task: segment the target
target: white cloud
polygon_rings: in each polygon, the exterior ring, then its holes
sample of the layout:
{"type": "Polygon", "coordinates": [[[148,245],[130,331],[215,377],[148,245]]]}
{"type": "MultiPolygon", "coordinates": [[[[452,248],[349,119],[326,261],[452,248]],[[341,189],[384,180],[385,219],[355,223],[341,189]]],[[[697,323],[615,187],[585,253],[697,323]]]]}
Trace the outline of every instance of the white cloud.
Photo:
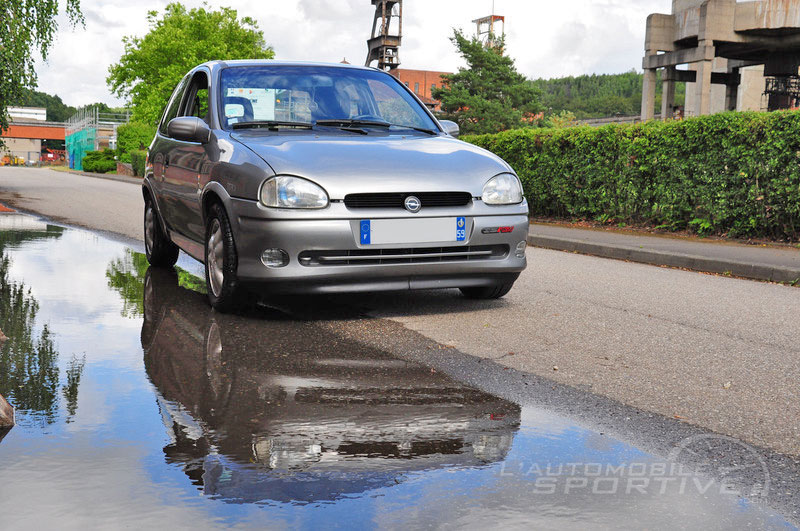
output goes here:
{"type": "MultiPolygon", "coordinates": [[[[655,12],[670,12],[671,0],[563,0],[557,3],[538,0],[496,0],[496,13],[506,16],[507,49],[522,73],[531,78],[598,73],[617,73],[641,67],[646,15],[655,12]]],[[[39,90],[60,95],[67,104],[78,105],[99,101],[117,105],[122,102],[110,94],[105,82],[109,65],[117,61],[123,52],[122,36],[130,35],[143,36],[147,30],[146,11],[164,8],[168,0],[147,0],[132,2],[121,0],[84,0],[82,4],[86,19],[86,27],[71,29],[63,16],[57,40],[47,63],[39,62],[39,90]]],[[[371,29],[373,11],[369,0],[264,0],[260,2],[231,0],[207,2],[213,9],[225,4],[238,10],[240,15],[254,17],[279,59],[338,62],[345,58],[353,64],[362,64],[366,55],[366,40],[371,29]]],[[[453,27],[473,33],[472,20],[491,12],[490,0],[406,0],[404,4],[404,38],[400,53],[402,66],[407,68],[454,71],[462,64],[449,40],[453,27]]],[[[193,8],[203,3],[198,0],[188,0],[183,3],[193,8]]]]}

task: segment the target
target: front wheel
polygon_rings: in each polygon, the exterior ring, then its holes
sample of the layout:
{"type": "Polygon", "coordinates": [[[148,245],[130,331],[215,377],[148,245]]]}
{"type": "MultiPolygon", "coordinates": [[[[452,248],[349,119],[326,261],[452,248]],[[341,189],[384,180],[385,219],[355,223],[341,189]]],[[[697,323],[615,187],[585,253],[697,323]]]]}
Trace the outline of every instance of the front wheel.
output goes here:
{"type": "Polygon", "coordinates": [[[151,266],[171,268],[177,261],[179,253],[178,247],[168,238],[163,229],[154,206],[152,199],[148,196],[145,200],[144,219],[144,233],[146,257],[151,266]]]}
{"type": "Polygon", "coordinates": [[[207,291],[210,304],[215,309],[224,313],[234,310],[240,299],[240,287],[237,274],[238,257],[234,242],[233,235],[229,219],[224,209],[218,202],[211,206],[206,226],[205,251],[205,272],[207,291]]]}
{"type": "Polygon", "coordinates": [[[470,299],[487,300],[499,299],[504,296],[510,291],[514,284],[513,281],[509,283],[497,284],[496,285],[480,287],[465,287],[459,288],[462,293],[465,297],[470,299]]]}

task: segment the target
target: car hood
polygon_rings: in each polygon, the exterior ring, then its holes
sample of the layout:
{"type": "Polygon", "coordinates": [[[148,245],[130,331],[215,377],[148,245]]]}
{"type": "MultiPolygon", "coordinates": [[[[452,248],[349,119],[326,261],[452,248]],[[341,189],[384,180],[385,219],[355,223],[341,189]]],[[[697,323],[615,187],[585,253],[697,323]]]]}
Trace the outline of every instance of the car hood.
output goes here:
{"type": "Polygon", "coordinates": [[[261,131],[239,131],[231,137],[247,146],[267,162],[277,174],[295,175],[310,179],[324,187],[332,199],[342,199],[347,193],[376,192],[466,191],[479,198],[487,180],[499,173],[509,171],[510,167],[500,158],[481,148],[447,136],[425,136],[414,134],[405,135],[372,133],[368,135],[309,133],[272,134],[261,131]]]}

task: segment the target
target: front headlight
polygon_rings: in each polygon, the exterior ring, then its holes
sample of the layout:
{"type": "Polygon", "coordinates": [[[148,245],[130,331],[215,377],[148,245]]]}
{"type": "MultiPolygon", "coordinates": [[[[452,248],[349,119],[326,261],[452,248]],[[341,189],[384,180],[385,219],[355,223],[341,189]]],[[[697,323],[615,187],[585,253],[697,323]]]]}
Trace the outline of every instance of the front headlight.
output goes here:
{"type": "Polygon", "coordinates": [[[265,206],[279,208],[296,208],[317,209],[326,207],[329,203],[328,195],[322,187],[306,179],[290,176],[276,176],[266,181],[262,186],[260,195],[261,201],[265,206]]]}
{"type": "Polygon", "coordinates": [[[483,189],[482,195],[482,199],[484,203],[492,205],[498,205],[517,204],[522,202],[523,196],[520,182],[518,178],[512,174],[506,173],[495,176],[486,183],[483,189]]]}

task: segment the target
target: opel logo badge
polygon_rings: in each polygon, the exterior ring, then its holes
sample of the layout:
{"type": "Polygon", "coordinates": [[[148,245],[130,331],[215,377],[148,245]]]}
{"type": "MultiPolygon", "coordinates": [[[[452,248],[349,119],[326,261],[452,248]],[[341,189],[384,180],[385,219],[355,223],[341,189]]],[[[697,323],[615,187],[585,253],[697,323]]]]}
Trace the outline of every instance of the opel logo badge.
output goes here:
{"type": "Polygon", "coordinates": [[[405,198],[404,204],[405,208],[410,212],[415,213],[421,209],[422,205],[420,199],[415,196],[409,196],[405,198]]]}

